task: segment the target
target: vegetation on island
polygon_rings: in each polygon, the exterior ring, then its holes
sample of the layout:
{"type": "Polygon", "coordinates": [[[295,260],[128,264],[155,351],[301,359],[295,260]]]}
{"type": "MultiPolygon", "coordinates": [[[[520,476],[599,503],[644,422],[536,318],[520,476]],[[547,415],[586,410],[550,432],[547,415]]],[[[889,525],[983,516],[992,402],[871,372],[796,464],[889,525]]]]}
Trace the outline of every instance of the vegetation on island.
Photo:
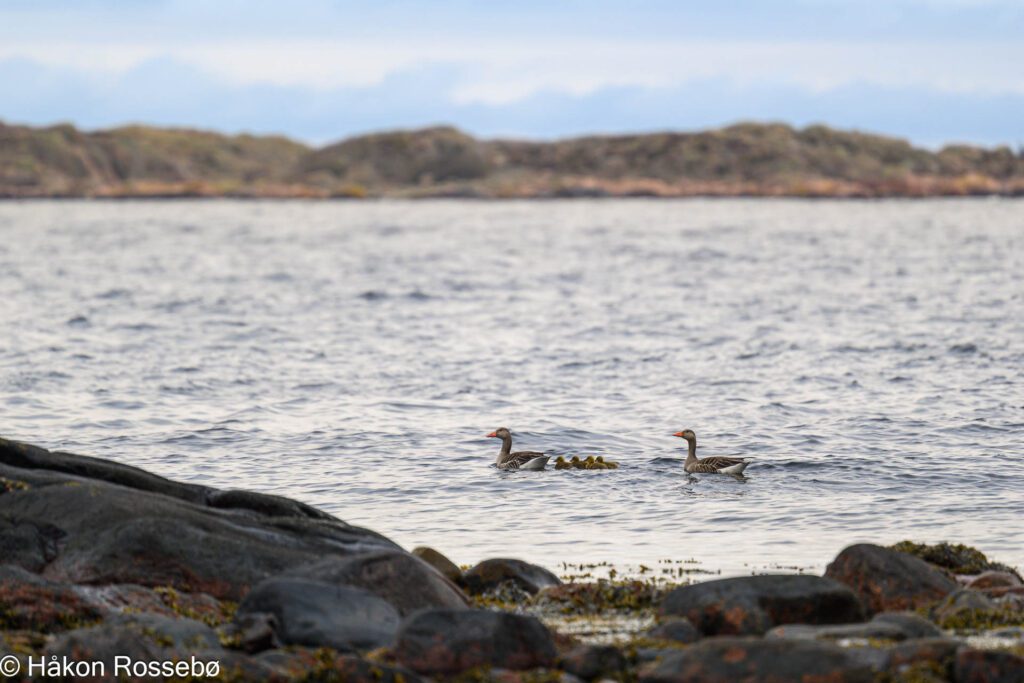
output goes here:
{"type": "Polygon", "coordinates": [[[363,135],[316,149],[280,136],[227,135],[200,131],[131,126],[87,133],[69,125],[38,128],[0,124],[0,197],[200,197],[207,196],[315,198],[378,196],[516,198],[616,196],[765,196],[844,197],[1024,195],[1024,150],[953,145],[934,152],[895,138],[817,126],[798,129],[782,124],[744,123],[704,132],[581,137],[557,141],[479,140],[449,126],[363,135]]]}

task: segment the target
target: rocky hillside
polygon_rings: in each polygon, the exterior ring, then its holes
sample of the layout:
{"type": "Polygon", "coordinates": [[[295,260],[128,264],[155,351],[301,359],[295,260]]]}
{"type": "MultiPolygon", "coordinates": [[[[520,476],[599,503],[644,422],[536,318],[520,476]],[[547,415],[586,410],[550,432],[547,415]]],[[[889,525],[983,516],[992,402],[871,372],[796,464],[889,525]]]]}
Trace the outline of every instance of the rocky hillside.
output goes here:
{"type": "Polygon", "coordinates": [[[759,196],[906,196],[1024,194],[1024,152],[953,145],[937,152],[916,148],[903,140],[818,126],[798,129],[779,124],[742,124],[707,132],[584,137],[552,142],[479,140],[449,127],[359,136],[315,150],[282,137],[230,136],[201,131],[131,127],[87,133],[66,125],[40,129],[0,124],[0,197],[250,196],[254,197],[413,196],[517,197],[754,195],[759,196]]]}

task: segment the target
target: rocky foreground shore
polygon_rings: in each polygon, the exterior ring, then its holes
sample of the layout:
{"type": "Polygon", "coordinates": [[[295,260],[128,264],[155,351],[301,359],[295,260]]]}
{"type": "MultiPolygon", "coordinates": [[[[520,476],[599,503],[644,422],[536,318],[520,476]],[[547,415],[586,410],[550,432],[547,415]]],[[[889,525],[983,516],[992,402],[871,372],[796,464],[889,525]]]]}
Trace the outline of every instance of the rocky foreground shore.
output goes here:
{"type": "Polygon", "coordinates": [[[128,466],[0,439],[0,668],[7,679],[90,680],[149,678],[240,681],[364,681],[406,683],[430,679],[575,682],[607,679],[653,683],[692,681],[932,681],[981,682],[1024,681],[1024,586],[1018,574],[963,546],[851,545],[830,564],[824,575],[761,575],[684,584],[662,581],[562,580],[545,569],[514,560],[491,559],[461,570],[435,551],[422,548],[410,553],[374,531],[355,527],[302,503],[269,495],[177,483],[128,466]],[[606,631],[592,626],[611,622],[620,626],[606,631]]]}

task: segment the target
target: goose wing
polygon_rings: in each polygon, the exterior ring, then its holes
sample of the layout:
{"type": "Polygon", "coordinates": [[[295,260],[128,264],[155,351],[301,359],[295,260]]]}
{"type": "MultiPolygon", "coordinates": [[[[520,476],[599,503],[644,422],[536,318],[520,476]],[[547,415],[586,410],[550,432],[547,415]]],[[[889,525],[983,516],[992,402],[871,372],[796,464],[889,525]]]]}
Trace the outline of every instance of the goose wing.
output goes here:
{"type": "Polygon", "coordinates": [[[544,456],[546,462],[546,456],[541,452],[535,452],[523,451],[509,454],[498,466],[502,469],[519,469],[528,463],[544,456]]]}
{"type": "Polygon", "coordinates": [[[745,459],[716,456],[699,460],[695,465],[693,465],[691,471],[705,473],[715,473],[726,468],[732,467],[746,463],[745,459]]]}

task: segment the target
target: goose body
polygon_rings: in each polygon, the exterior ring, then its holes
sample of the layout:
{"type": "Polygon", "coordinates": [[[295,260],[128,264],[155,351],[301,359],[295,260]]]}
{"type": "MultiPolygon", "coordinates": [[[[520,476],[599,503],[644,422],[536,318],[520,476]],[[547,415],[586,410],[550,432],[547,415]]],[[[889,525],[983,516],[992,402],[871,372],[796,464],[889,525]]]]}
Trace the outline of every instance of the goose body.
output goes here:
{"type": "Polygon", "coordinates": [[[688,444],[688,455],[684,465],[684,470],[688,473],[716,473],[737,475],[742,474],[751,461],[744,458],[737,458],[717,456],[700,459],[696,457],[696,436],[692,430],[687,429],[673,434],[686,440],[688,444]]]}
{"type": "Polygon", "coordinates": [[[512,439],[511,434],[507,428],[502,427],[487,435],[490,438],[502,438],[502,447],[496,459],[495,463],[499,470],[515,470],[538,471],[544,469],[550,457],[541,452],[522,451],[518,452],[511,452],[512,439]]]}

